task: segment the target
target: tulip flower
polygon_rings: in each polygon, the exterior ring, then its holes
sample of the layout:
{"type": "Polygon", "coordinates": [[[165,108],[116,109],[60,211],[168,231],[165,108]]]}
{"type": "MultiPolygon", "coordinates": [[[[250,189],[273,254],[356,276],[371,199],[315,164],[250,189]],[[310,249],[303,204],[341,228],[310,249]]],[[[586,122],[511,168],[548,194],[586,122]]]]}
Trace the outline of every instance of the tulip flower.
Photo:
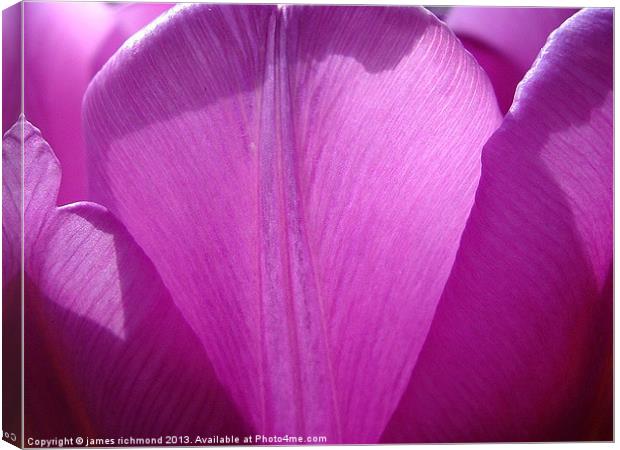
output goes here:
{"type": "Polygon", "coordinates": [[[605,9],[581,10],[556,29],[517,88],[511,108],[504,117],[489,76],[447,25],[423,8],[190,4],[174,7],[125,42],[89,83],[82,105],[89,201],[57,206],[61,178],[72,177],[27,112],[5,135],[3,143],[3,245],[5,310],[19,309],[18,284],[24,284],[25,336],[25,437],[35,439],[74,434],[99,438],[176,436],[180,444],[201,444],[206,436],[251,436],[255,443],[341,443],[603,440],[612,439],[612,73],[613,12],[605,9]],[[20,195],[24,196],[23,275],[20,266],[20,195]]]}

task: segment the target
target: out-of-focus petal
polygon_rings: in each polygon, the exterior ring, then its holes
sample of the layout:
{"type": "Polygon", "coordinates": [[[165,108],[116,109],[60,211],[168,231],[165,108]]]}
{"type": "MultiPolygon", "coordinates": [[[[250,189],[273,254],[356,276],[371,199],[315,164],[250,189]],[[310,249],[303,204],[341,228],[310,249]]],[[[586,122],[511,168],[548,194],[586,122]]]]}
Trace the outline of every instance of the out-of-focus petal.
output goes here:
{"type": "Polygon", "coordinates": [[[61,204],[87,199],[85,153],[84,141],[81,126],[81,107],[84,94],[89,83],[96,72],[124,41],[171,5],[147,4],[113,7],[104,2],[33,2],[24,4],[24,26],[25,40],[24,53],[25,109],[27,118],[39,127],[56,152],[64,170],[58,199],[61,204]]]}
{"type": "MultiPolygon", "coordinates": [[[[35,128],[24,121],[24,150],[25,360],[25,416],[26,436],[37,438],[78,435],[92,437],[117,438],[121,436],[145,437],[226,431],[227,426],[235,430],[244,429],[229,401],[218,383],[202,346],[179,312],[151,263],[120,223],[103,207],[90,203],[82,203],[56,208],[55,199],[60,179],[60,168],[54,154],[35,128]]],[[[18,165],[21,159],[21,124],[17,124],[6,135],[3,142],[3,161],[6,166],[18,165]]],[[[13,184],[13,178],[4,178],[3,189],[9,192],[19,191],[22,186],[13,184]]]]}
{"type": "Polygon", "coordinates": [[[515,8],[493,7],[454,7],[449,10],[445,18],[446,23],[461,39],[464,45],[476,58],[489,75],[496,91],[501,110],[505,113],[511,105],[516,87],[530,67],[552,31],[558,27],[577,10],[566,8],[515,8]]]}
{"type": "Polygon", "coordinates": [[[526,71],[518,68],[509,56],[505,56],[500,52],[476,40],[461,35],[460,39],[466,49],[470,51],[488,75],[493,84],[499,107],[503,113],[507,112],[513,101],[516,87],[521,80],[526,71]]]}
{"type": "Polygon", "coordinates": [[[107,61],[122,45],[127,39],[150,23],[173,6],[173,3],[165,3],[142,2],[138,3],[131,3],[116,7],[111,14],[110,27],[97,52],[92,63],[93,74],[97,72],[107,61]]]}
{"type": "Polygon", "coordinates": [[[110,25],[110,9],[105,3],[97,2],[82,3],[70,2],[29,2],[24,4],[24,87],[25,113],[29,120],[40,128],[56,152],[63,166],[64,174],[58,199],[61,204],[86,199],[86,173],[84,144],[80,124],[82,97],[93,75],[91,65],[95,50],[110,25]]]}
{"type": "Polygon", "coordinates": [[[553,34],[541,57],[518,90],[516,101],[501,127],[483,149],[483,170],[475,202],[455,263],[426,342],[405,395],[383,438],[388,441],[482,441],[611,439],[611,417],[609,413],[611,314],[610,281],[612,254],[612,162],[613,152],[612,29],[613,13],[609,10],[589,10],[578,13],[553,34]]]}
{"type": "Polygon", "coordinates": [[[529,69],[551,33],[577,11],[570,8],[530,8],[478,7],[455,7],[450,9],[446,16],[446,22],[458,36],[466,36],[479,42],[485,44],[510,58],[518,69],[525,73],[529,69]]]}
{"type": "Polygon", "coordinates": [[[85,100],[85,120],[94,194],[118,215],[155,264],[181,310],[203,342],[219,376],[256,429],[266,432],[326,435],[331,442],[377,440],[405,387],[453,261],[478,180],[481,147],[500,120],[489,80],[445,26],[423,9],[322,7],[300,8],[195,5],[176,10],[114,56],[92,83],[85,100]]]}
{"type": "Polygon", "coordinates": [[[2,88],[3,92],[2,111],[2,131],[3,135],[17,120],[21,112],[21,66],[20,61],[22,36],[21,29],[23,3],[19,3],[9,7],[2,11],[2,88]]]}

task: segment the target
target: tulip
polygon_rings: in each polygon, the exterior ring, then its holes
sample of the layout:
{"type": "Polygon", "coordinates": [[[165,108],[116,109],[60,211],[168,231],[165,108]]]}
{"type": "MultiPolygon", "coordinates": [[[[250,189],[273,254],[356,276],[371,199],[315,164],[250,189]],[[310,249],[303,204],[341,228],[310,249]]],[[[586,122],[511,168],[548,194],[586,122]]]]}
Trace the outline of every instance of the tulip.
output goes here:
{"type": "MultiPolygon", "coordinates": [[[[230,433],[278,443],[282,436],[325,437],[328,443],[519,441],[611,439],[612,233],[612,10],[580,10],[556,30],[517,89],[514,102],[504,118],[488,75],[445,24],[423,8],[227,6],[196,4],[175,7],[128,40],[90,81],[82,106],[90,201],[57,207],[61,165],[36,125],[22,119],[4,136],[4,290],[10,291],[20,279],[19,252],[21,145],[23,141],[25,344],[25,435],[38,438],[74,433],[95,437],[176,435],[187,445],[230,433]]],[[[8,309],[21,299],[7,295],[8,309]]]]}

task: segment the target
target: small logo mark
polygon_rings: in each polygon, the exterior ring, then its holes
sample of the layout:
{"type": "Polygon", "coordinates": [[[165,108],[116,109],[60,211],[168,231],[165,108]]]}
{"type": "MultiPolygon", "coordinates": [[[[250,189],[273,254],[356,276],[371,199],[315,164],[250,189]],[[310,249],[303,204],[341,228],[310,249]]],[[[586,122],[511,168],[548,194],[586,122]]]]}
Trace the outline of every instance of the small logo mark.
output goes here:
{"type": "Polygon", "coordinates": [[[10,433],[6,431],[4,431],[3,434],[4,438],[8,440],[10,439],[11,441],[15,442],[17,439],[17,437],[15,433],[10,433]]]}

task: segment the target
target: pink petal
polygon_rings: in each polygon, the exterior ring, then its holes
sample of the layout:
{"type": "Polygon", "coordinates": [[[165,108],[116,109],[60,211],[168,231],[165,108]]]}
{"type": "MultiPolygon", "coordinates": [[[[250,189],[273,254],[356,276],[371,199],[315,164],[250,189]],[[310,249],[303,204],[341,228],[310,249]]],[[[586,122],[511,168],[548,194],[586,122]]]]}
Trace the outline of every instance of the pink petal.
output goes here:
{"type": "Polygon", "coordinates": [[[24,49],[25,109],[28,119],[39,127],[56,151],[65,173],[60,187],[59,200],[60,204],[87,199],[87,188],[84,139],[80,125],[82,100],[88,84],[97,71],[125,40],[164,10],[168,5],[129,5],[122,7],[113,7],[103,2],[41,2],[25,4],[24,21],[25,45],[24,49]]]}
{"type": "MultiPolygon", "coordinates": [[[[3,257],[2,265],[3,287],[7,286],[8,282],[19,274],[21,269],[21,220],[22,198],[21,192],[17,189],[7,189],[6,186],[22,186],[22,162],[20,158],[10,160],[3,150],[2,178],[3,182],[2,201],[3,257]]],[[[3,147],[9,145],[19,146],[22,140],[21,135],[20,120],[13,128],[13,133],[6,133],[3,139],[3,147]]]]}
{"type": "MultiPolygon", "coordinates": [[[[96,204],[82,203],[56,208],[55,199],[60,179],[60,167],[52,151],[34,127],[24,122],[25,314],[25,415],[26,437],[43,438],[78,435],[93,437],[116,438],[120,436],[148,437],[169,434],[210,433],[244,429],[215,378],[210,364],[199,342],[176,308],[153,266],[126,231],[107,210],[96,204]]],[[[21,122],[9,131],[3,140],[3,163],[16,167],[21,159],[21,122]]],[[[18,192],[22,186],[5,177],[3,191],[11,193],[18,192]]]]}
{"type": "Polygon", "coordinates": [[[407,382],[453,261],[478,180],[481,147],[500,121],[495,99],[486,76],[446,27],[423,9],[324,7],[298,8],[195,5],[177,9],[115,55],[91,84],[84,106],[94,194],[120,217],[155,264],[178,305],[207,350],[218,375],[255,428],[265,433],[326,435],[330,442],[364,442],[378,439],[407,382]]]}
{"type": "Polygon", "coordinates": [[[566,8],[520,8],[498,7],[453,7],[447,14],[445,20],[448,25],[459,37],[465,46],[476,58],[489,75],[495,89],[502,111],[506,112],[511,105],[516,87],[534,61],[550,33],[558,27],[577,10],[566,8]]]}
{"type": "Polygon", "coordinates": [[[22,38],[21,33],[22,11],[23,3],[18,3],[7,8],[2,11],[2,90],[3,94],[2,109],[2,133],[4,134],[17,120],[21,112],[21,68],[20,59],[22,38]]]}
{"type": "Polygon", "coordinates": [[[434,321],[404,397],[383,438],[388,441],[410,442],[513,441],[579,440],[586,438],[611,439],[611,388],[610,352],[612,329],[611,296],[612,230],[612,103],[612,10],[591,10],[578,13],[556,32],[518,91],[515,105],[483,151],[483,171],[476,199],[453,270],[440,303],[434,321]]]}

